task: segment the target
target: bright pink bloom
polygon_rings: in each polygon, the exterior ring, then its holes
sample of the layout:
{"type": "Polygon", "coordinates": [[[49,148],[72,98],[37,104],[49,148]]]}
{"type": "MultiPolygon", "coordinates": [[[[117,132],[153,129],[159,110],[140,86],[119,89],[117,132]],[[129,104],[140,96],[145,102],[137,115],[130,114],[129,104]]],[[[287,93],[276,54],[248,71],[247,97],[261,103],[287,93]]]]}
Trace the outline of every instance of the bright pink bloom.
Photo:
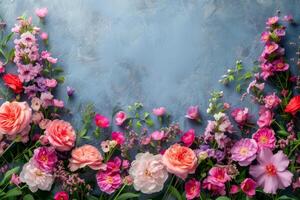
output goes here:
{"type": "Polygon", "coordinates": [[[259,111],[259,117],[257,121],[257,124],[260,128],[265,127],[269,127],[271,125],[273,117],[273,112],[272,114],[271,110],[264,108],[266,107],[261,107],[259,111]]]}
{"type": "Polygon", "coordinates": [[[237,185],[232,185],[230,188],[229,194],[230,193],[231,194],[235,194],[239,192],[239,186],[237,185]]]}
{"type": "Polygon", "coordinates": [[[234,109],[231,113],[231,115],[238,124],[244,124],[246,121],[247,123],[247,121],[249,117],[249,112],[248,108],[240,109],[242,108],[238,108],[234,109]]]}
{"type": "Polygon", "coordinates": [[[40,147],[34,150],[33,160],[36,167],[45,172],[52,172],[57,162],[57,158],[56,153],[54,147],[40,147]]]}
{"type": "Polygon", "coordinates": [[[123,111],[119,111],[116,115],[115,117],[115,121],[116,125],[121,126],[127,118],[127,116],[125,112],[123,111]]]}
{"type": "Polygon", "coordinates": [[[250,164],[256,158],[256,154],[258,150],[258,146],[255,140],[253,139],[245,138],[240,140],[235,143],[231,150],[232,158],[234,161],[238,161],[240,166],[246,166],[250,164]]]}
{"type": "Polygon", "coordinates": [[[261,35],[261,41],[266,43],[267,42],[270,40],[270,33],[268,32],[263,32],[261,35]]]}
{"type": "Polygon", "coordinates": [[[272,129],[268,128],[260,128],[262,129],[258,129],[252,136],[253,139],[257,142],[259,149],[260,150],[264,148],[267,148],[274,149],[275,147],[276,142],[275,133],[272,129]]]}
{"type": "Polygon", "coordinates": [[[268,19],[266,23],[269,27],[270,26],[277,23],[279,21],[279,17],[278,16],[274,16],[269,18],[268,19]]]}
{"type": "Polygon", "coordinates": [[[108,128],[110,126],[110,122],[108,118],[99,114],[96,114],[94,118],[95,123],[98,127],[103,128],[108,128]]]}
{"type": "Polygon", "coordinates": [[[156,141],[159,141],[163,139],[165,135],[164,132],[165,131],[155,131],[151,134],[151,138],[156,141]]]}
{"type": "Polygon", "coordinates": [[[112,132],[111,136],[113,141],[114,139],[117,143],[117,144],[121,145],[124,144],[125,140],[125,138],[124,133],[120,132],[112,132]]]}
{"type": "Polygon", "coordinates": [[[116,158],[109,160],[106,164],[106,171],[112,173],[118,172],[119,174],[122,163],[122,160],[118,157],[114,157],[116,158]]]}
{"type": "Polygon", "coordinates": [[[195,131],[194,129],[190,129],[181,136],[181,140],[184,144],[184,145],[188,147],[192,145],[195,139],[195,131]]]}
{"type": "Polygon", "coordinates": [[[279,151],[274,155],[271,150],[267,148],[263,148],[259,153],[257,159],[259,165],[251,165],[249,172],[255,179],[259,186],[263,187],[263,191],[266,193],[276,194],[277,189],[283,189],[287,187],[292,183],[292,179],[293,175],[290,171],[286,170],[289,164],[289,160],[287,156],[281,151],[279,151]]]}
{"type": "Polygon", "coordinates": [[[46,32],[42,32],[40,35],[41,39],[44,40],[48,40],[48,34],[46,32]]]}
{"type": "Polygon", "coordinates": [[[256,183],[253,179],[249,178],[246,178],[241,184],[241,189],[247,196],[251,197],[255,195],[256,191],[255,188],[256,190],[256,183]]]}
{"type": "Polygon", "coordinates": [[[273,109],[277,107],[281,102],[281,99],[274,93],[271,94],[266,96],[265,97],[264,99],[265,107],[269,109],[273,109]]]}
{"type": "Polygon", "coordinates": [[[272,63],[274,70],[275,71],[285,71],[289,69],[289,64],[285,63],[283,60],[279,59],[277,60],[276,60],[273,62],[272,63]]]}
{"type": "Polygon", "coordinates": [[[187,200],[190,200],[200,196],[200,184],[201,186],[200,182],[195,179],[192,179],[188,181],[185,184],[185,188],[186,196],[187,200]]]}
{"type": "Polygon", "coordinates": [[[48,10],[45,6],[45,8],[39,8],[35,10],[35,14],[40,18],[42,18],[46,17],[47,13],[48,15],[48,10]]]}
{"type": "Polygon", "coordinates": [[[268,54],[270,54],[276,51],[279,47],[279,45],[278,44],[274,42],[269,42],[271,43],[267,43],[264,49],[264,52],[268,54]]]}
{"type": "Polygon", "coordinates": [[[199,120],[200,118],[199,110],[198,106],[190,106],[187,111],[187,114],[184,116],[186,117],[193,120],[199,120]]]}
{"type": "Polygon", "coordinates": [[[20,182],[21,184],[20,178],[17,174],[13,173],[15,174],[12,174],[11,178],[10,183],[15,185],[18,186],[19,186],[20,182]]]}
{"type": "Polygon", "coordinates": [[[61,192],[57,192],[54,197],[54,200],[69,200],[69,196],[67,192],[63,191],[59,191],[61,192]]]}
{"type": "Polygon", "coordinates": [[[165,107],[160,107],[158,108],[154,108],[153,110],[153,114],[157,116],[163,116],[166,112],[166,111],[165,107]]]}
{"type": "Polygon", "coordinates": [[[108,194],[111,194],[117,190],[122,184],[122,179],[119,173],[112,173],[104,171],[99,171],[96,176],[97,182],[100,189],[102,191],[108,194]]]}

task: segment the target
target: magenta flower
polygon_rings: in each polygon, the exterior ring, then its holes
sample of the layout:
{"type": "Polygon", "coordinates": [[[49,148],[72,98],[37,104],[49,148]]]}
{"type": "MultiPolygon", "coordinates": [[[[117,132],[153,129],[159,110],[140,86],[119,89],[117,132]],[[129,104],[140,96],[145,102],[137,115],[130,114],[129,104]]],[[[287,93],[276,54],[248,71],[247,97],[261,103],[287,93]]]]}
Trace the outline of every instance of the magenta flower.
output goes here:
{"type": "Polygon", "coordinates": [[[272,129],[268,128],[260,128],[262,129],[258,129],[252,136],[253,139],[257,142],[259,149],[260,150],[264,148],[274,149],[275,147],[276,142],[275,133],[272,129]]]}
{"type": "Polygon", "coordinates": [[[230,188],[229,194],[230,193],[231,194],[235,194],[239,192],[239,186],[237,185],[232,185],[230,188]]]}
{"type": "Polygon", "coordinates": [[[45,172],[52,172],[57,162],[57,158],[55,150],[53,147],[40,147],[34,150],[33,160],[36,167],[45,172]]]}
{"type": "Polygon", "coordinates": [[[115,119],[115,121],[116,125],[120,126],[124,123],[127,118],[127,116],[125,112],[124,111],[120,111],[116,114],[115,119]]]}
{"type": "Polygon", "coordinates": [[[108,118],[99,114],[96,114],[94,118],[94,119],[96,126],[98,126],[100,128],[108,128],[110,126],[110,122],[108,118]]]}
{"type": "Polygon", "coordinates": [[[43,8],[39,8],[35,10],[35,14],[40,18],[42,18],[46,17],[48,13],[48,9],[45,7],[43,8]]]}
{"type": "Polygon", "coordinates": [[[281,102],[281,100],[275,93],[275,92],[271,94],[266,96],[265,97],[264,99],[265,107],[269,109],[273,109],[277,107],[281,102]]]}
{"type": "Polygon", "coordinates": [[[267,42],[270,40],[270,32],[263,32],[261,35],[261,40],[260,38],[261,41],[266,43],[267,42]]]}
{"type": "Polygon", "coordinates": [[[124,133],[120,132],[112,132],[111,136],[113,141],[114,139],[117,143],[117,144],[121,145],[124,144],[125,140],[125,138],[124,133]]]}
{"type": "Polygon", "coordinates": [[[289,160],[287,156],[281,151],[279,151],[274,155],[271,150],[267,148],[260,150],[257,159],[259,165],[251,165],[249,172],[255,179],[259,186],[263,187],[263,191],[266,193],[276,194],[277,189],[283,189],[287,187],[292,183],[292,179],[293,175],[291,172],[286,169],[289,164],[289,160]]]}
{"type": "Polygon", "coordinates": [[[109,160],[106,164],[106,172],[113,173],[118,172],[119,174],[122,163],[122,160],[118,157],[114,157],[116,158],[109,160]]]}
{"type": "Polygon", "coordinates": [[[165,131],[155,131],[151,134],[151,138],[156,141],[159,141],[163,139],[165,135],[164,132],[165,131]]]}
{"type": "Polygon", "coordinates": [[[255,195],[256,191],[256,183],[253,179],[249,178],[246,178],[241,184],[241,190],[249,197],[251,197],[255,195]]]}
{"type": "Polygon", "coordinates": [[[268,26],[274,25],[275,24],[279,21],[279,17],[278,16],[274,16],[269,18],[268,19],[266,23],[268,26]]]}
{"type": "Polygon", "coordinates": [[[265,127],[269,127],[271,125],[273,117],[273,112],[272,114],[271,110],[264,108],[266,107],[261,107],[259,111],[259,119],[257,121],[257,125],[261,128],[265,127]]]}
{"type": "Polygon", "coordinates": [[[232,158],[235,161],[239,162],[239,165],[242,166],[246,166],[250,164],[256,158],[256,154],[258,150],[258,146],[255,140],[253,139],[245,138],[240,140],[235,143],[231,150],[232,158]]]}
{"type": "Polygon", "coordinates": [[[181,140],[184,144],[185,146],[190,147],[193,143],[195,139],[195,131],[194,129],[190,129],[181,136],[181,140]]]}
{"type": "Polygon", "coordinates": [[[279,45],[278,44],[274,42],[269,42],[271,43],[267,43],[264,49],[264,51],[266,54],[270,54],[276,51],[279,47],[279,45]]]}
{"type": "Polygon", "coordinates": [[[199,109],[198,106],[190,106],[187,111],[187,115],[186,113],[185,117],[190,119],[199,121],[200,119],[199,109]]]}
{"type": "Polygon", "coordinates": [[[164,107],[160,107],[158,108],[154,108],[153,110],[153,114],[157,116],[163,116],[166,112],[166,108],[164,107]]]}
{"type": "Polygon", "coordinates": [[[200,182],[195,179],[192,179],[190,180],[185,183],[185,188],[186,196],[187,200],[190,200],[200,196],[200,186],[201,186],[200,182]]]}
{"type": "Polygon", "coordinates": [[[59,191],[61,192],[57,192],[54,197],[54,200],[69,200],[69,196],[67,192],[63,191],[59,191]]]}
{"type": "Polygon", "coordinates": [[[272,64],[275,72],[276,71],[285,71],[289,69],[289,64],[285,63],[282,59],[279,59],[272,62],[272,64]]]}
{"type": "Polygon", "coordinates": [[[242,125],[243,123],[244,125],[245,121],[246,123],[249,117],[249,112],[248,108],[240,109],[242,108],[238,108],[234,109],[231,113],[231,115],[237,123],[242,125]]]}
{"type": "Polygon", "coordinates": [[[111,194],[117,190],[122,184],[122,179],[119,173],[112,173],[104,171],[99,171],[96,176],[98,187],[99,185],[100,190],[108,194],[111,194]]]}

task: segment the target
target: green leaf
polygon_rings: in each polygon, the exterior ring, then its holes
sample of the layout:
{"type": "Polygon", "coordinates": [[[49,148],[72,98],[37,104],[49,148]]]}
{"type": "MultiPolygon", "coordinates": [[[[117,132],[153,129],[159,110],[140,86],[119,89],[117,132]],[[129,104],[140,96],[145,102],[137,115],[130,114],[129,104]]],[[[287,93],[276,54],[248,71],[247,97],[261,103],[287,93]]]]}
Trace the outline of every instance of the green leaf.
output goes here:
{"type": "Polygon", "coordinates": [[[0,184],[1,185],[5,184],[9,181],[10,181],[12,175],[18,172],[20,167],[18,167],[20,166],[16,167],[12,169],[11,169],[5,173],[5,174],[0,184]]]}
{"type": "Polygon", "coordinates": [[[30,194],[28,194],[24,196],[23,199],[24,200],[34,200],[34,197],[30,194]]]}
{"type": "MultiPolygon", "coordinates": [[[[151,127],[155,124],[154,123],[151,119],[147,119],[146,122],[147,126],[151,127]]],[[[160,119],[161,119],[161,118],[160,117],[160,119]]]]}
{"type": "Polygon", "coordinates": [[[57,81],[62,84],[63,82],[64,84],[65,78],[62,76],[61,76],[57,78],[57,81]]]}
{"type": "Polygon", "coordinates": [[[87,195],[87,200],[98,200],[98,198],[94,196],[90,195],[88,197],[87,195]]]}
{"type": "Polygon", "coordinates": [[[281,196],[277,199],[280,200],[297,200],[295,196],[295,199],[294,197],[290,197],[286,195],[282,195],[284,196],[281,196]]]}
{"type": "Polygon", "coordinates": [[[232,200],[228,197],[225,196],[221,196],[216,199],[217,200],[232,200]]]}
{"type": "Polygon", "coordinates": [[[169,191],[170,189],[170,194],[178,200],[182,200],[181,194],[179,192],[174,186],[170,186],[169,191]]]}
{"type": "Polygon", "coordinates": [[[142,126],[141,122],[139,121],[138,122],[137,120],[136,125],[139,130],[142,126]]]}
{"type": "Polygon", "coordinates": [[[23,194],[22,193],[22,192],[20,188],[16,187],[8,191],[4,197],[4,198],[15,197],[23,194]]]}
{"type": "Polygon", "coordinates": [[[141,194],[133,193],[124,193],[120,195],[117,199],[118,200],[125,200],[134,198],[138,198],[140,195],[141,194]]]}

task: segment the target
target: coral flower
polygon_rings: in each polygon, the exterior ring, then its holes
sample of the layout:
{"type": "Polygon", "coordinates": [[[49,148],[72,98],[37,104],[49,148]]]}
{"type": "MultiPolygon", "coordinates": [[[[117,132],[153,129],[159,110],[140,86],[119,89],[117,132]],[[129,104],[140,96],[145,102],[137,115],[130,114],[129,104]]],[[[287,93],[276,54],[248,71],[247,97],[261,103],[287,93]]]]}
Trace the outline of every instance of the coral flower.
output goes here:
{"type": "Polygon", "coordinates": [[[246,138],[240,140],[235,143],[231,150],[232,158],[233,160],[238,161],[240,166],[246,166],[250,164],[256,157],[256,154],[258,150],[258,146],[255,140],[253,139],[246,138]]]}
{"type": "Polygon", "coordinates": [[[296,96],[294,96],[289,102],[286,107],[284,111],[293,115],[295,115],[300,109],[300,95],[296,96]]]}
{"type": "Polygon", "coordinates": [[[95,123],[98,127],[103,128],[108,128],[110,124],[109,119],[106,117],[99,114],[96,114],[94,118],[95,123]]]}
{"type": "Polygon", "coordinates": [[[256,133],[254,133],[252,137],[257,143],[260,151],[263,148],[268,148],[272,149],[275,148],[276,139],[275,137],[275,133],[272,129],[268,128],[260,128],[262,129],[258,129],[256,133]]]}
{"type": "Polygon", "coordinates": [[[189,181],[185,183],[185,188],[186,196],[187,200],[190,200],[200,196],[200,186],[201,186],[200,182],[194,179],[193,179],[189,180],[189,181]]]}
{"type": "Polygon", "coordinates": [[[249,178],[246,178],[241,184],[241,189],[247,196],[251,197],[255,195],[256,191],[255,188],[256,190],[256,183],[253,179],[249,178]]]}
{"type": "Polygon", "coordinates": [[[292,183],[292,179],[293,175],[291,172],[286,169],[289,164],[289,160],[287,156],[281,151],[279,151],[274,155],[271,150],[267,148],[261,150],[257,157],[258,165],[251,165],[250,168],[249,173],[254,177],[257,182],[259,186],[263,187],[263,191],[266,193],[276,194],[277,189],[283,189],[287,187],[292,183]]]}

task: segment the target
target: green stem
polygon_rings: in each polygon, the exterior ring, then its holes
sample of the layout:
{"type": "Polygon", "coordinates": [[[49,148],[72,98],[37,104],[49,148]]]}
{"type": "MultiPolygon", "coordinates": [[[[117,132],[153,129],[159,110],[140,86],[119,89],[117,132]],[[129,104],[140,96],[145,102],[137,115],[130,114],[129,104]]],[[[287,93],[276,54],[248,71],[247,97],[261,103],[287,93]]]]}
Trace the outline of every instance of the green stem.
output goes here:
{"type": "Polygon", "coordinates": [[[126,186],[126,184],[124,184],[120,190],[118,192],[114,199],[115,200],[117,199],[123,190],[126,186]]]}
{"type": "Polygon", "coordinates": [[[298,142],[295,146],[290,152],[288,156],[289,158],[292,154],[294,150],[295,151],[300,145],[300,142],[298,140],[298,142]]]}

